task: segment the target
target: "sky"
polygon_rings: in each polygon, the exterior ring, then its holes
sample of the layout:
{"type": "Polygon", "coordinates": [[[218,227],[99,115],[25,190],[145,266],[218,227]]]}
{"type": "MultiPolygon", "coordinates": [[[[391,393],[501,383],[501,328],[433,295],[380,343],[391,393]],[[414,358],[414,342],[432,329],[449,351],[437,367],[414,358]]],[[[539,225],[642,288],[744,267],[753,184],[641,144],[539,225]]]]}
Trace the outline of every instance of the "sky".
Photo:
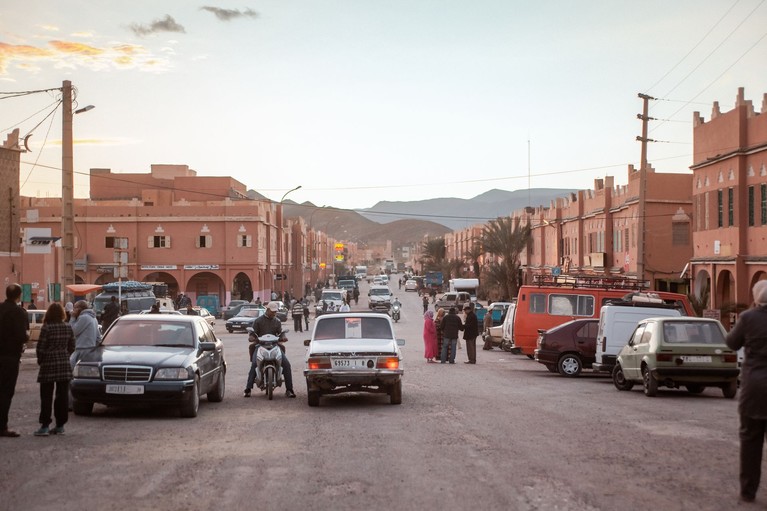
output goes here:
{"type": "Polygon", "coordinates": [[[539,0],[245,0],[239,3],[180,0],[147,1],[31,0],[0,11],[0,125],[2,141],[15,128],[28,138],[30,151],[21,155],[22,196],[61,196],[61,110],[58,90],[17,96],[10,93],[60,88],[67,79],[77,88],[76,108],[97,107],[74,117],[75,197],[88,197],[89,168],[109,168],[114,172],[149,173],[152,164],[184,164],[203,176],[230,176],[277,202],[289,189],[290,200],[346,208],[367,208],[381,201],[407,201],[441,197],[471,198],[490,189],[593,188],[595,179],[613,175],[618,185],[627,183],[627,165],[640,166],[640,92],[658,98],[651,102],[648,159],[658,172],[688,172],[692,161],[692,117],[696,110],[708,121],[715,100],[723,112],[733,109],[739,86],[760,112],[767,85],[767,0],[539,0]]]}

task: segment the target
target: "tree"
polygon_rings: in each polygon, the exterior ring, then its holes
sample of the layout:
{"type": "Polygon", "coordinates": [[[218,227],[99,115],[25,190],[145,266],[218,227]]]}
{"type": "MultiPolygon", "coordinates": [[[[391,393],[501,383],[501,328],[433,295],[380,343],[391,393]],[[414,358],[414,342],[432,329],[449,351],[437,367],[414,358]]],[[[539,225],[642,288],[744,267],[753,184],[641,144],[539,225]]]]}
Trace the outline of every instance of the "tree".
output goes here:
{"type": "Polygon", "coordinates": [[[439,271],[443,270],[446,253],[444,236],[424,241],[422,246],[423,252],[420,261],[425,271],[426,270],[432,270],[439,271]]]}
{"type": "Polygon", "coordinates": [[[480,269],[479,258],[483,255],[484,251],[480,242],[475,240],[470,249],[464,252],[464,257],[471,262],[474,275],[479,279],[481,279],[480,273],[480,269]]]}
{"type": "Polygon", "coordinates": [[[519,281],[520,255],[527,247],[531,236],[531,230],[529,225],[521,226],[519,220],[508,217],[500,217],[485,224],[483,229],[480,242],[485,252],[496,256],[496,261],[490,264],[486,273],[489,279],[493,279],[503,291],[506,299],[516,297],[520,283],[519,281]]]}

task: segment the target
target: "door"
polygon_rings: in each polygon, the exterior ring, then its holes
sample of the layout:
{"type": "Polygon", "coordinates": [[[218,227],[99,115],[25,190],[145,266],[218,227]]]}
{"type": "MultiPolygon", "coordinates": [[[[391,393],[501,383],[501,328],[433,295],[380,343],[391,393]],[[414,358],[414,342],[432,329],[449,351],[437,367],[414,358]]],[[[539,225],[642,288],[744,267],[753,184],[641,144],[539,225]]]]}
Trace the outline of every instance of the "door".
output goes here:
{"type": "Polygon", "coordinates": [[[646,324],[640,324],[635,330],[629,340],[627,346],[623,348],[620,354],[622,361],[623,372],[626,379],[637,380],[641,379],[641,372],[639,366],[641,362],[641,354],[639,350],[646,328],[646,324]]]}

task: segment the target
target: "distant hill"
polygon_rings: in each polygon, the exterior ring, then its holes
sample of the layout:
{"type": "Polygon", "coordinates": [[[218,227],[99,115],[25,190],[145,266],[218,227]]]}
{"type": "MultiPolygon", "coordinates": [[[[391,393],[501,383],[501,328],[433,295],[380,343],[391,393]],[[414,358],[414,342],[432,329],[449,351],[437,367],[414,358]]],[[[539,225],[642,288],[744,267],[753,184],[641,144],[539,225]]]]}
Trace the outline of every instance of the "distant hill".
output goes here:
{"type": "Polygon", "coordinates": [[[416,220],[426,220],[444,225],[452,230],[468,227],[501,216],[507,216],[512,212],[528,206],[548,206],[551,200],[560,197],[565,197],[576,189],[536,189],[511,191],[492,189],[471,199],[449,198],[440,198],[417,201],[401,202],[383,201],[370,208],[360,211],[363,216],[376,222],[387,223],[405,219],[416,220]]]}

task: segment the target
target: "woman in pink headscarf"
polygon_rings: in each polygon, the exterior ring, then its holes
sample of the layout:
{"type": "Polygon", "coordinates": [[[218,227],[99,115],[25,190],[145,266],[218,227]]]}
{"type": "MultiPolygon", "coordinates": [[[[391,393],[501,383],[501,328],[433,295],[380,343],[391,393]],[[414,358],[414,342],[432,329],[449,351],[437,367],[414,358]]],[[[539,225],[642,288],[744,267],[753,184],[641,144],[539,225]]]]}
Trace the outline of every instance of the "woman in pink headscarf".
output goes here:
{"type": "Polygon", "coordinates": [[[434,358],[438,356],[437,345],[437,335],[433,311],[427,310],[424,314],[424,324],[423,335],[425,350],[425,358],[427,359],[427,363],[435,363],[434,358]]]}

